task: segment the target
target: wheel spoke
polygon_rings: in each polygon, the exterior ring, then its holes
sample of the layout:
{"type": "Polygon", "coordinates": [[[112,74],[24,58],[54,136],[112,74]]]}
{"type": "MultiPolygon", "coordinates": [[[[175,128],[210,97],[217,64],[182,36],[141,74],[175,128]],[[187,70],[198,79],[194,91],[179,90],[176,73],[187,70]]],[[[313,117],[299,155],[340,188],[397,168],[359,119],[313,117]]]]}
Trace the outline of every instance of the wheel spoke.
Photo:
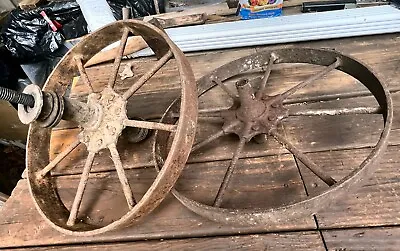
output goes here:
{"type": "Polygon", "coordinates": [[[276,57],[272,52],[266,69],[264,75],[259,89],[256,94],[256,98],[259,99],[261,99],[263,96],[265,92],[266,85],[268,81],[272,68],[273,65],[276,59],[276,57]]]}
{"type": "Polygon", "coordinates": [[[206,111],[203,112],[199,111],[198,119],[200,120],[207,121],[215,121],[224,122],[224,117],[223,115],[230,111],[227,109],[223,109],[225,110],[206,111]]]}
{"type": "Polygon", "coordinates": [[[191,152],[193,152],[216,140],[225,134],[224,130],[221,130],[216,133],[210,136],[204,140],[192,146],[191,152]]]}
{"type": "Polygon", "coordinates": [[[96,153],[90,152],[89,152],[81,177],[77,190],[72,206],[69,217],[67,221],[67,225],[69,226],[73,226],[75,224],[77,216],[82,200],[84,191],[88,181],[91,168],[94,160],[95,154],[96,153]]]}
{"type": "Polygon", "coordinates": [[[289,116],[309,116],[336,115],[345,115],[366,114],[380,114],[382,113],[382,109],[378,107],[355,107],[354,108],[350,108],[328,109],[318,109],[303,111],[298,111],[290,110],[289,108],[289,116]]]}
{"type": "Polygon", "coordinates": [[[199,116],[198,119],[198,121],[208,122],[223,123],[224,121],[225,120],[221,117],[211,116],[202,117],[204,116],[199,116]]]}
{"type": "Polygon", "coordinates": [[[80,57],[76,57],[74,58],[80,74],[80,76],[85,84],[90,88],[92,94],[94,91],[93,87],[88,77],[86,70],[83,65],[82,58],[80,57]]]}
{"type": "Polygon", "coordinates": [[[123,94],[123,98],[126,100],[130,97],[145,83],[164,65],[166,64],[173,55],[172,51],[170,50],[159,60],[158,60],[156,64],[147,72],[135,83],[123,94]]]}
{"type": "Polygon", "coordinates": [[[128,37],[129,33],[129,29],[128,28],[124,28],[123,33],[121,38],[120,43],[119,49],[115,58],[111,75],[109,80],[108,85],[111,88],[113,88],[115,84],[119,69],[123,55],[127,42],[128,37]]]}
{"type": "MultiPolygon", "coordinates": [[[[201,118],[209,118],[207,117],[217,118],[215,117],[221,118],[224,114],[225,113],[230,111],[230,109],[226,108],[225,109],[211,110],[199,110],[198,113],[198,117],[201,118]]],[[[180,114],[178,113],[172,113],[172,117],[175,118],[179,118],[180,116],[180,114]]]]}
{"type": "Polygon", "coordinates": [[[283,100],[287,98],[291,95],[295,93],[295,92],[311,83],[327,74],[336,68],[341,65],[341,61],[338,57],[335,62],[327,67],[323,70],[316,74],[312,76],[306,80],[298,84],[292,88],[288,90],[280,95],[279,94],[280,100],[283,100]]]}
{"type": "Polygon", "coordinates": [[[230,96],[233,100],[237,100],[238,99],[238,95],[237,95],[229,89],[228,90],[227,86],[218,79],[214,79],[211,81],[215,83],[220,87],[221,87],[222,90],[230,96]]]}
{"type": "Polygon", "coordinates": [[[311,171],[328,185],[331,186],[335,184],[336,182],[332,177],[324,173],[325,172],[321,169],[310,159],[283,136],[278,133],[274,130],[271,130],[270,133],[274,138],[288,150],[296,157],[311,171]]]}
{"type": "Polygon", "coordinates": [[[241,136],[240,140],[229,166],[225,173],[223,180],[220,186],[216,197],[213,206],[215,207],[219,207],[222,203],[223,197],[230,181],[236,166],[239,156],[242,151],[245,144],[245,138],[241,136]]]}
{"type": "Polygon", "coordinates": [[[236,122],[221,130],[211,135],[202,141],[192,146],[191,152],[193,152],[216,140],[227,133],[224,131],[227,130],[239,124],[236,122]]]}
{"type": "Polygon", "coordinates": [[[177,128],[177,125],[167,124],[154,122],[135,120],[125,120],[124,123],[125,126],[143,128],[155,130],[161,130],[166,131],[175,132],[177,128]]]}
{"type": "Polygon", "coordinates": [[[71,152],[81,143],[79,142],[81,141],[77,140],[71,144],[63,151],[59,154],[44,168],[42,170],[38,172],[39,177],[43,178],[48,172],[49,172],[60,162],[71,152]]]}
{"type": "Polygon", "coordinates": [[[134,199],[132,191],[127,178],[124,170],[122,164],[118,151],[115,145],[116,144],[113,144],[108,147],[110,151],[112,159],[114,163],[117,173],[119,179],[122,186],[123,191],[130,210],[133,208],[136,203],[135,199],[134,199]]]}

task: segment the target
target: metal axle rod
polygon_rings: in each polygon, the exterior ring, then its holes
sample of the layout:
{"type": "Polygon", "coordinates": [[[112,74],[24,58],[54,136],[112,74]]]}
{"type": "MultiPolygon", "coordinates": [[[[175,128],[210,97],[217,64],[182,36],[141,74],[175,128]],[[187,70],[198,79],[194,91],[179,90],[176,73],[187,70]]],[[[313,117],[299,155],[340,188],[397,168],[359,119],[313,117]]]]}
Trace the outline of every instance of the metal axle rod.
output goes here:
{"type": "MultiPolygon", "coordinates": [[[[96,115],[95,108],[90,106],[87,104],[76,100],[60,97],[55,93],[49,93],[45,92],[41,95],[36,96],[26,93],[22,93],[2,87],[0,87],[0,99],[8,101],[12,103],[18,104],[23,106],[23,111],[19,112],[19,116],[29,116],[30,113],[36,113],[32,120],[29,120],[30,123],[34,121],[43,122],[43,127],[52,127],[56,126],[61,118],[65,120],[76,122],[80,124],[85,124],[96,119],[96,115]],[[36,102],[44,104],[40,107],[35,106],[36,102]],[[34,100],[36,99],[42,99],[40,100],[34,100]]],[[[41,92],[38,86],[35,86],[34,90],[41,92]]],[[[21,121],[26,121],[25,119],[21,119],[21,121]]]]}
{"type": "Polygon", "coordinates": [[[16,91],[7,88],[1,87],[0,88],[0,99],[3,100],[11,102],[11,103],[20,104],[25,105],[23,106],[33,107],[35,103],[34,101],[34,97],[31,95],[23,93],[20,93],[16,91]]]}

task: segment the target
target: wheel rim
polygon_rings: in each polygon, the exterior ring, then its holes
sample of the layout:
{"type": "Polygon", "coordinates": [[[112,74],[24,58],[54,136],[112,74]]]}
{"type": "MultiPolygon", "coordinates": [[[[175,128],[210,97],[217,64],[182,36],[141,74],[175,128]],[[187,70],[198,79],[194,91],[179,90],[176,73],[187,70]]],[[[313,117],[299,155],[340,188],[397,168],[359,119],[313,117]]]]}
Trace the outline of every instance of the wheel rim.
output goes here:
{"type": "MultiPolygon", "coordinates": [[[[126,226],[148,214],[160,204],[175,183],[186,162],[193,141],[197,119],[197,101],[194,76],[187,59],[174,43],[158,28],[145,22],[134,20],[120,21],[104,27],[86,37],[70,51],[66,54],[49,77],[43,89],[46,92],[54,91],[59,96],[64,96],[74,76],[80,74],[83,81],[93,90],[84,68],[84,64],[98,52],[106,46],[121,39],[120,51],[116,57],[108,86],[101,94],[102,99],[107,93],[121,101],[121,108],[126,109],[126,100],[133,94],[172,57],[175,57],[180,76],[181,88],[181,95],[179,104],[182,114],[177,125],[166,130],[175,132],[173,146],[163,167],[146,193],[124,216],[108,225],[104,226],[96,226],[80,222],[75,223],[76,217],[64,205],[58,195],[55,180],[50,174],[50,170],[43,171],[43,167],[49,167],[49,155],[51,129],[41,127],[38,122],[31,124],[28,135],[27,154],[28,182],[31,194],[39,212],[50,225],[62,233],[80,236],[87,236],[106,232],[117,228],[126,226]],[[129,32],[137,35],[141,35],[159,59],[154,68],[150,70],[150,74],[145,73],[129,90],[121,96],[112,91],[126,42],[129,32]],[[37,177],[42,170],[43,177],[37,177]]],[[[79,140],[68,147],[67,154],[71,151],[80,143],[84,143],[90,148],[85,170],[89,174],[95,152],[101,148],[108,147],[114,160],[114,155],[119,161],[113,161],[124,189],[129,187],[123,185],[124,172],[120,158],[114,144],[107,142],[94,150],[90,143],[85,142],[84,135],[79,140]]],[[[129,121],[126,117],[124,126],[143,127],[143,121],[129,121]]],[[[157,127],[157,123],[147,123],[145,128],[156,129],[165,129],[157,127]]],[[[76,196],[78,210],[81,199],[76,196]]],[[[82,196],[85,187],[83,183],[82,188],[82,196]]],[[[86,178],[81,178],[85,184],[86,178]]],[[[128,196],[125,195],[129,205],[128,196]]]]}
{"type": "MultiPolygon", "coordinates": [[[[276,224],[308,216],[321,210],[351,189],[360,185],[373,171],[373,165],[383,153],[388,143],[388,139],[393,117],[393,109],[391,97],[385,86],[371,69],[352,58],[331,50],[323,50],[303,48],[294,48],[290,49],[283,49],[260,53],[241,58],[225,65],[198,80],[198,91],[199,97],[219,84],[224,89],[221,83],[235,75],[247,72],[251,70],[266,66],[265,76],[267,80],[273,63],[305,63],[326,66],[328,70],[337,69],[348,74],[358,80],[368,88],[378,102],[383,116],[384,127],[380,137],[374,148],[360,166],[338,182],[334,181],[329,181],[329,177],[323,177],[326,183],[331,182],[330,189],[314,197],[284,206],[267,209],[242,209],[220,208],[218,198],[221,188],[226,189],[221,185],[213,206],[204,204],[191,199],[174,189],[172,191],[173,195],[186,207],[190,210],[210,220],[228,224],[247,226],[261,226],[265,228],[269,228],[276,224]],[[335,64],[336,60],[340,62],[335,64]]],[[[166,135],[159,132],[155,141],[154,156],[158,165],[162,164],[167,146],[161,140],[166,135]]],[[[173,122],[173,113],[168,109],[160,121],[166,121],[173,122]]],[[[234,127],[230,128],[226,118],[224,120],[225,131],[238,134],[234,127]]],[[[278,138],[278,141],[282,140],[278,134],[272,135],[273,128],[268,128],[264,132],[278,138]]],[[[199,144],[194,145],[193,150],[203,142],[210,143],[205,140],[199,144]]],[[[257,104],[252,104],[253,110],[257,110],[257,104]]],[[[236,150],[240,151],[243,145],[239,144],[236,150]]],[[[225,177],[231,175],[228,168],[225,177]]],[[[286,92],[287,93],[298,90],[294,88],[286,92]]],[[[207,138],[213,140],[213,136],[221,136],[216,134],[207,138]]],[[[176,102],[170,106],[175,109],[176,102]]],[[[360,111],[368,114],[370,110],[360,111]]],[[[228,96],[234,96],[226,90],[228,96]]],[[[247,83],[238,83],[243,86],[247,83]]],[[[236,111],[235,115],[242,114],[236,111]]],[[[241,130],[245,130],[243,125],[241,130]]],[[[261,86],[266,85],[262,82],[261,86]]],[[[239,100],[241,95],[239,91],[239,100]]]]}

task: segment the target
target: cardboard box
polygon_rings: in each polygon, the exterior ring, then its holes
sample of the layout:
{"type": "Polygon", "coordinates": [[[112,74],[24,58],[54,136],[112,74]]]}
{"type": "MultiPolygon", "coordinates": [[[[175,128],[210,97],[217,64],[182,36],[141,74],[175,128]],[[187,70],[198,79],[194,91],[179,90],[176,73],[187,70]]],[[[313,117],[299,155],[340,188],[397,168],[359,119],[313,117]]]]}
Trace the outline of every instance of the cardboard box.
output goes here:
{"type": "Polygon", "coordinates": [[[242,19],[253,19],[280,16],[282,13],[283,0],[241,0],[239,1],[240,5],[240,11],[239,13],[242,19]]]}

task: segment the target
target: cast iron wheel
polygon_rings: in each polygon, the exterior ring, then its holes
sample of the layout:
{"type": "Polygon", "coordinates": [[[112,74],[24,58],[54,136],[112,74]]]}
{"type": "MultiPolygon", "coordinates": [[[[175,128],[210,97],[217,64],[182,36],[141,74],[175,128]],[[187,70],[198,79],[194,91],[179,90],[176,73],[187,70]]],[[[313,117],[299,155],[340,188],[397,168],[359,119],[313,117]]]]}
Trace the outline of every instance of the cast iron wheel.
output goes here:
{"type": "Polygon", "coordinates": [[[129,225],[151,212],[163,200],[175,183],[186,162],[193,142],[197,119],[197,101],[195,79],[189,64],[184,55],[165,33],[153,25],[140,21],[130,20],[128,21],[119,21],[104,27],[86,37],[66,54],[49,77],[43,89],[43,96],[47,95],[52,100],[58,100],[51,110],[57,113],[50,112],[46,118],[31,124],[29,132],[27,148],[27,166],[30,191],[39,212],[50,225],[62,233],[80,236],[94,235],[129,225]],[[175,132],[173,144],[166,161],[151,186],[140,200],[136,202],[124,170],[116,145],[118,139],[125,127],[142,128],[175,132]],[[77,219],[84,191],[95,156],[101,149],[108,149],[117,172],[128,207],[127,213],[120,218],[105,226],[98,226],[79,221],[77,219]],[[159,70],[167,62],[174,56],[180,77],[181,90],[179,100],[179,106],[182,113],[179,122],[175,125],[128,119],[126,112],[126,101],[159,70]],[[142,36],[159,60],[144,74],[123,94],[119,94],[113,91],[126,42],[130,33],[142,36]],[[84,144],[89,151],[71,209],[67,209],[59,197],[55,181],[50,172],[54,167],[80,144],[84,144]],[[120,39],[119,51],[116,56],[107,86],[101,92],[95,93],[85,68],[85,63],[98,52],[108,45],[120,39]],[[59,122],[61,118],[77,121],[81,130],[77,140],[69,146],[51,161],[49,159],[51,128],[59,122]],[[80,75],[83,81],[91,90],[86,104],[64,97],[75,75],[80,75]]]}
{"type": "MultiPolygon", "coordinates": [[[[234,152],[212,205],[208,205],[191,199],[175,189],[172,190],[173,195],[185,206],[192,211],[210,220],[228,224],[268,227],[273,223],[285,222],[311,215],[318,212],[337,199],[349,190],[357,186],[373,172],[373,165],[383,153],[387,145],[389,133],[393,118],[393,110],[391,97],[385,86],[369,68],[356,60],[332,50],[323,50],[303,48],[292,48],[263,52],[241,58],[224,65],[198,80],[198,91],[199,97],[205,94],[216,86],[225,92],[225,96],[229,96],[233,101],[229,109],[219,110],[210,110],[205,113],[199,112],[199,120],[204,119],[212,121],[220,121],[222,128],[217,132],[194,144],[192,152],[206,146],[212,149],[212,143],[224,135],[235,134],[239,139],[234,152]],[[229,189],[235,189],[234,184],[229,184],[240,155],[246,143],[253,139],[261,144],[273,138],[285,148],[316,176],[330,187],[318,195],[308,197],[297,202],[265,209],[255,208],[221,208],[225,192],[229,189]],[[323,167],[316,165],[314,161],[277,131],[277,126],[291,116],[336,116],[350,115],[355,116],[359,114],[383,114],[383,128],[377,143],[360,165],[343,178],[337,181],[324,171],[323,167]],[[311,111],[291,111],[290,106],[292,102],[288,98],[297,91],[324,76],[335,69],[349,75],[363,84],[374,97],[380,107],[365,107],[345,108],[326,110],[322,109],[311,111]],[[307,79],[282,93],[269,96],[265,91],[273,65],[282,63],[302,63],[323,66],[325,68],[307,79]],[[259,88],[255,91],[255,83],[249,83],[248,79],[242,78],[237,81],[235,86],[237,93],[227,86],[228,80],[236,75],[243,76],[246,72],[263,71],[263,77],[257,83],[259,88]]],[[[154,148],[154,157],[159,167],[163,165],[168,148],[168,135],[162,132],[157,132],[154,148]]],[[[173,123],[177,116],[177,103],[172,103],[171,108],[167,110],[160,122],[173,123]]]]}

